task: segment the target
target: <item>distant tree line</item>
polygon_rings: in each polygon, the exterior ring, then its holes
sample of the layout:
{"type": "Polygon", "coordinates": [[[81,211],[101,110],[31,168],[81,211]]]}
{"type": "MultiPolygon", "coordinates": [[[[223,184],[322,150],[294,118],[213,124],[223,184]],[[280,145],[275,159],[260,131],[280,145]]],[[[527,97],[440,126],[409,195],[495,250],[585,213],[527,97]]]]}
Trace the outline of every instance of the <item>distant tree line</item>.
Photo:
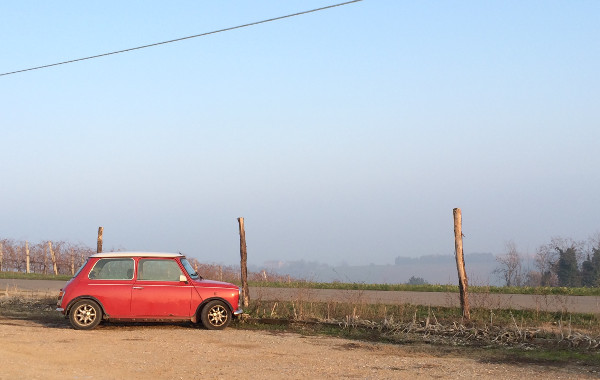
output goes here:
{"type": "Polygon", "coordinates": [[[494,272],[503,279],[506,286],[550,286],[573,287],[600,287],[600,232],[586,241],[576,241],[570,238],[554,237],[549,243],[542,245],[537,249],[534,260],[534,268],[525,270],[523,266],[523,254],[519,252],[513,241],[506,244],[506,250],[504,254],[496,256],[498,266],[494,272]]]}
{"type": "Polygon", "coordinates": [[[405,284],[410,285],[427,285],[428,283],[426,280],[421,277],[419,277],[411,276],[407,283],[405,284]]]}

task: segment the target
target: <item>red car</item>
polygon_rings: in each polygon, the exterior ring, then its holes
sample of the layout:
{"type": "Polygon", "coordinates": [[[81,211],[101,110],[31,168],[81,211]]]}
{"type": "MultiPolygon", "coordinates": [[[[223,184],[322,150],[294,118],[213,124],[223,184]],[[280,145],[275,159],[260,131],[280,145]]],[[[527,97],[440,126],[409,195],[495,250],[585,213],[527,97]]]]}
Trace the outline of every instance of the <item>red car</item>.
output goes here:
{"type": "Polygon", "coordinates": [[[233,284],[207,280],[200,277],[182,254],[139,252],[112,252],[92,255],[60,292],[57,311],[62,312],[74,328],[86,330],[94,328],[103,320],[154,321],[174,321],[189,320],[195,323],[200,321],[208,329],[219,330],[228,326],[233,317],[242,313],[240,306],[240,288],[233,284]]]}

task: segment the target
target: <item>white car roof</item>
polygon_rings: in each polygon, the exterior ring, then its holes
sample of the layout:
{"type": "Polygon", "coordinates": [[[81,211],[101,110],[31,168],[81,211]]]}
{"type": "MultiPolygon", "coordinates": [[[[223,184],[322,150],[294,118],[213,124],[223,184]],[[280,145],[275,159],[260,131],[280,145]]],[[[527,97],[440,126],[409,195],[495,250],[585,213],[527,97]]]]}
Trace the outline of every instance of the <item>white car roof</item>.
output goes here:
{"type": "Polygon", "coordinates": [[[150,252],[105,252],[103,253],[99,253],[89,256],[92,258],[115,258],[136,257],[184,257],[184,255],[180,253],[172,253],[150,252]]]}

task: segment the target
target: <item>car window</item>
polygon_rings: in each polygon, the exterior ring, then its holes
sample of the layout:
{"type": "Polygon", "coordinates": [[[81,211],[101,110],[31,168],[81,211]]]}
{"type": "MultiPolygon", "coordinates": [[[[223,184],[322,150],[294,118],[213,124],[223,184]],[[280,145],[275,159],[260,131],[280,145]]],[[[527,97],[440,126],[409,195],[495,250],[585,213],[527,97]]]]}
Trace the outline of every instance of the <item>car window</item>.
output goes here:
{"type": "Polygon", "coordinates": [[[77,277],[79,274],[87,264],[89,259],[86,259],[84,263],[80,266],[76,272],[74,273],[73,278],[77,277]]]}
{"type": "Polygon", "coordinates": [[[129,280],[133,279],[134,267],[134,260],[127,258],[123,259],[109,258],[98,260],[92,269],[89,274],[89,278],[99,280],[108,279],[125,280],[129,280]]]}
{"type": "Polygon", "coordinates": [[[177,262],[173,260],[142,259],[141,259],[139,262],[138,275],[138,280],[157,281],[179,281],[181,273],[183,274],[177,262]]]}
{"type": "Polygon", "coordinates": [[[194,269],[188,261],[187,259],[183,258],[182,257],[181,261],[185,269],[188,273],[192,279],[199,279],[200,277],[199,275],[194,269]]]}

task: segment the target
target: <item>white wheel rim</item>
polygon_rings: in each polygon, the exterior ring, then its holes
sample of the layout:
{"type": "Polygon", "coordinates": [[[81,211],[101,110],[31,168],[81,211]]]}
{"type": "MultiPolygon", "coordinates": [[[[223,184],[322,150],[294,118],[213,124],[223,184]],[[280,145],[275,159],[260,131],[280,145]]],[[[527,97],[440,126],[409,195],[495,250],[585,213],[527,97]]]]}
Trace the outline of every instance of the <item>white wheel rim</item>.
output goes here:
{"type": "Polygon", "coordinates": [[[219,327],[223,325],[227,322],[228,316],[227,310],[221,305],[217,305],[213,307],[208,311],[208,318],[209,322],[212,326],[219,327]]]}
{"type": "Polygon", "coordinates": [[[93,323],[97,319],[97,314],[95,308],[89,304],[85,304],[78,307],[75,311],[75,321],[79,324],[83,326],[87,326],[93,323]]]}

